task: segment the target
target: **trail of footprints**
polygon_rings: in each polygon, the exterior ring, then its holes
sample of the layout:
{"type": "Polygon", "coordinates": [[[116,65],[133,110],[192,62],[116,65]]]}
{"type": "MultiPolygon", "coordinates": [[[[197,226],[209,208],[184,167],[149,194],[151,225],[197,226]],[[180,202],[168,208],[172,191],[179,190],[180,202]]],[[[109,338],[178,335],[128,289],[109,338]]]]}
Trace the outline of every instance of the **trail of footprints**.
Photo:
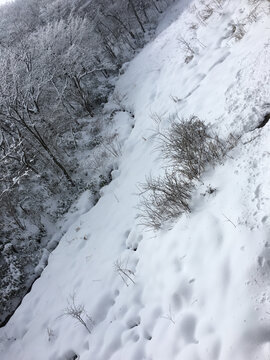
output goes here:
{"type": "MultiPolygon", "coordinates": [[[[96,328],[103,323],[107,324],[105,333],[102,338],[96,336],[85,342],[82,357],[84,353],[95,356],[95,360],[118,360],[128,353],[128,360],[151,360],[153,353],[156,353],[156,347],[162,349],[166,344],[171,343],[170,352],[170,359],[177,359],[182,356],[187,348],[194,347],[194,360],[196,357],[196,347],[200,346],[200,340],[197,335],[198,326],[200,330],[200,337],[207,339],[207,355],[209,360],[218,360],[221,346],[210,324],[204,326],[204,330],[202,330],[193,306],[197,300],[194,296],[193,289],[196,279],[184,275],[184,265],[185,255],[181,258],[173,255],[169,262],[175,277],[179,278],[178,285],[168,299],[168,308],[164,308],[159,304],[144,304],[142,297],[144,288],[136,279],[136,270],[139,259],[137,255],[137,251],[143,238],[143,234],[137,234],[136,229],[126,231],[124,235],[125,255],[128,255],[128,263],[126,264],[135,276],[135,281],[127,286],[131,296],[125,305],[121,296],[121,289],[116,288],[113,292],[104,292],[92,314],[96,328]]],[[[57,360],[76,359],[74,351],[70,350],[57,360]],[[68,358],[67,354],[73,355],[68,358]]]]}
{"type": "MultiPolygon", "coordinates": [[[[95,353],[95,358],[98,360],[102,360],[117,359],[118,351],[126,344],[134,344],[140,341],[142,337],[141,328],[141,320],[140,313],[143,307],[141,296],[142,290],[140,285],[136,283],[136,268],[139,260],[136,252],[140,243],[144,237],[140,234],[138,235],[136,231],[128,230],[124,234],[124,257],[118,260],[123,268],[131,272],[127,274],[129,275],[131,279],[135,279],[133,284],[127,276],[124,280],[123,287],[128,286],[132,292],[132,303],[124,305],[117,301],[117,299],[121,294],[121,290],[115,289],[113,293],[104,294],[98,303],[98,307],[94,311],[94,318],[97,325],[103,322],[108,322],[109,325],[107,329],[109,333],[108,340],[104,335],[104,341],[96,346],[92,349],[95,353]]],[[[144,329],[143,338],[149,340],[151,337],[148,331],[144,329]]],[[[138,360],[143,358],[141,352],[136,349],[137,357],[138,360]]],[[[139,347],[141,350],[141,343],[139,347]]]]}
{"type": "MultiPolygon", "coordinates": [[[[187,346],[199,346],[199,340],[196,335],[198,324],[198,320],[196,315],[192,310],[192,304],[197,301],[193,296],[193,287],[196,279],[192,278],[188,278],[182,274],[184,269],[184,257],[182,258],[175,258],[172,262],[174,274],[179,278],[179,285],[171,295],[169,301],[169,308],[165,310],[162,306],[149,304],[144,305],[142,299],[143,287],[137,283],[131,288],[132,296],[132,302],[126,305],[118,315],[118,320],[121,325],[121,334],[117,333],[114,334],[115,338],[110,345],[104,343],[103,348],[99,355],[98,360],[116,360],[121,358],[122,350],[126,355],[125,348],[128,348],[129,359],[132,360],[152,359],[152,353],[157,343],[159,347],[165,346],[164,332],[170,331],[172,342],[171,358],[176,359],[187,346]],[[152,345],[153,338],[155,340],[152,345]]],[[[138,261],[136,253],[140,243],[143,239],[143,235],[139,235],[134,231],[127,231],[125,234],[125,247],[132,252],[129,255],[129,265],[132,266],[132,270],[136,275],[136,268],[138,261]]],[[[212,328],[209,324],[204,331],[199,331],[208,339],[207,352],[210,360],[218,360],[221,346],[218,339],[215,335],[212,328]]],[[[119,296],[119,289],[117,293],[119,296]]]]}

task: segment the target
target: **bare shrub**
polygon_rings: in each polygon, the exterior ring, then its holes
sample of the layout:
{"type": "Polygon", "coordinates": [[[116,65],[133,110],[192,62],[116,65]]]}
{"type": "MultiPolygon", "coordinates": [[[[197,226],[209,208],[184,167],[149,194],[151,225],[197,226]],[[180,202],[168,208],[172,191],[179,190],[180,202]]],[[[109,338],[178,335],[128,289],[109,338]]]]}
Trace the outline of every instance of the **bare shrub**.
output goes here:
{"type": "Polygon", "coordinates": [[[258,21],[259,21],[260,17],[263,13],[268,13],[267,8],[269,8],[269,5],[267,6],[268,1],[262,0],[249,0],[249,4],[254,5],[247,14],[247,15],[239,19],[232,20],[229,24],[229,30],[227,36],[227,38],[231,39],[235,41],[239,41],[246,35],[249,25],[258,21]]]}
{"type": "Polygon", "coordinates": [[[240,22],[237,19],[236,23],[235,21],[232,21],[230,24],[230,32],[229,36],[231,39],[235,39],[236,41],[240,41],[245,35],[246,34],[245,23],[240,22]]]}
{"type": "Polygon", "coordinates": [[[220,9],[222,9],[223,5],[225,1],[223,0],[215,0],[213,1],[216,6],[220,9]]]}
{"type": "Polygon", "coordinates": [[[246,18],[247,22],[251,24],[252,23],[257,22],[259,17],[259,6],[262,4],[259,2],[257,2],[253,9],[249,12],[246,18]]]}
{"type": "Polygon", "coordinates": [[[126,95],[124,95],[120,94],[117,90],[113,92],[112,100],[115,104],[118,107],[112,111],[111,116],[112,117],[118,112],[127,112],[133,119],[134,117],[134,110],[129,106],[125,105],[126,95]]]}
{"type": "Polygon", "coordinates": [[[184,37],[180,36],[177,39],[178,42],[181,49],[184,53],[184,60],[187,65],[192,59],[193,59],[196,52],[194,47],[192,46],[190,42],[185,39],[184,37]]]}
{"type": "MultiPolygon", "coordinates": [[[[207,20],[211,17],[214,12],[214,8],[208,4],[207,4],[203,1],[201,1],[202,8],[198,9],[195,4],[190,9],[192,13],[196,14],[196,16],[198,20],[202,25],[206,26],[206,24],[207,20]]],[[[213,5],[217,6],[220,5],[219,2],[214,1],[213,5]]]]}
{"type": "Polygon", "coordinates": [[[202,23],[204,23],[211,17],[214,12],[214,10],[209,4],[205,4],[204,8],[200,11],[197,13],[199,14],[197,14],[200,19],[202,23]]]}
{"type": "Polygon", "coordinates": [[[91,333],[91,327],[92,327],[94,323],[92,319],[87,313],[85,309],[84,305],[76,303],[76,297],[74,293],[67,302],[68,302],[68,306],[64,309],[62,316],[69,316],[71,317],[84,326],[89,333],[91,333]],[[88,324],[86,323],[90,323],[90,327],[88,324]]]}
{"type": "Polygon", "coordinates": [[[159,132],[160,145],[162,156],[169,161],[171,165],[179,169],[181,176],[189,180],[199,179],[207,164],[213,164],[217,162],[221,162],[227,151],[227,145],[219,139],[217,135],[213,131],[209,131],[204,123],[197,116],[192,116],[186,120],[176,120],[172,121],[170,128],[163,133],[159,132]]]}
{"type": "MultiPolygon", "coordinates": [[[[208,165],[213,166],[218,163],[221,163],[229,150],[236,145],[237,140],[234,136],[230,135],[226,141],[222,141],[214,132],[209,130],[203,122],[196,116],[192,116],[188,119],[181,119],[173,120],[168,130],[163,132],[157,131],[159,142],[158,146],[161,151],[162,157],[169,163],[163,175],[155,178],[149,176],[144,183],[139,185],[141,198],[139,205],[139,213],[138,217],[143,225],[158,231],[164,225],[183,214],[191,212],[190,203],[193,189],[208,165]]],[[[157,123],[162,120],[155,115],[157,123]]]]}
{"type": "Polygon", "coordinates": [[[122,147],[123,145],[119,139],[119,135],[116,133],[109,135],[106,137],[104,137],[104,141],[102,145],[103,145],[104,149],[111,155],[116,158],[120,157],[122,154],[122,147]]]}
{"type": "Polygon", "coordinates": [[[266,1],[264,0],[248,0],[249,5],[250,4],[254,4],[255,6],[260,4],[266,1]]]}
{"type": "Polygon", "coordinates": [[[173,170],[171,171],[166,171],[164,175],[156,178],[148,177],[145,183],[140,185],[141,194],[142,198],[139,206],[140,212],[138,216],[142,225],[158,230],[162,228],[165,223],[178,217],[184,213],[190,212],[190,208],[189,204],[192,191],[194,186],[192,182],[184,179],[179,172],[173,170]]]}
{"type": "Polygon", "coordinates": [[[130,283],[136,284],[135,283],[134,278],[135,276],[134,271],[131,270],[128,266],[127,262],[126,261],[126,265],[123,260],[117,260],[114,265],[115,269],[115,270],[121,278],[126,286],[128,287],[130,283]]]}

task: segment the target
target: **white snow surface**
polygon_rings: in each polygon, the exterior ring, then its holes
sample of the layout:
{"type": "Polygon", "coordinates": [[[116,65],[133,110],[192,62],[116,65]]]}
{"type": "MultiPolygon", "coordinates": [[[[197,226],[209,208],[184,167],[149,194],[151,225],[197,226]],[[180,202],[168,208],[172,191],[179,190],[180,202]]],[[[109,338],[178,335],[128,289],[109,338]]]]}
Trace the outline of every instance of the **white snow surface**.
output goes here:
{"type": "MultiPolygon", "coordinates": [[[[135,114],[135,125],[131,133],[127,135],[119,162],[119,168],[113,174],[113,181],[102,190],[102,196],[96,206],[87,211],[87,192],[77,206],[82,205],[81,215],[69,228],[51,255],[47,266],[6,326],[0,330],[0,356],[1,360],[132,360],[265,360],[270,357],[270,215],[269,211],[270,191],[270,123],[259,129],[255,129],[270,108],[270,20],[267,1],[259,1],[254,13],[256,1],[241,0],[219,1],[207,2],[214,10],[212,15],[203,22],[201,16],[205,6],[198,0],[175,3],[164,18],[157,35],[128,66],[117,82],[116,91],[122,95],[126,106],[133,109],[135,114]],[[221,165],[208,169],[193,196],[191,213],[180,218],[171,229],[157,232],[148,231],[139,225],[136,216],[139,199],[138,185],[147,175],[160,173],[164,164],[155,148],[156,142],[153,132],[155,125],[152,114],[159,114],[162,128],[167,128],[171,116],[188,117],[195,114],[225,139],[231,132],[241,137],[238,144],[221,165]],[[75,295],[75,304],[86,309],[80,315],[91,332],[73,317],[63,315],[75,295]],[[179,40],[182,36],[194,47],[194,58],[186,65],[184,51],[179,40]],[[239,40],[233,34],[233,24],[244,24],[244,36],[239,40]],[[116,270],[116,261],[124,268],[129,277],[123,275],[124,281],[116,270]],[[208,185],[217,190],[214,194],[203,196],[208,185]]],[[[124,126],[122,117],[118,117],[119,127],[124,126]]]]}

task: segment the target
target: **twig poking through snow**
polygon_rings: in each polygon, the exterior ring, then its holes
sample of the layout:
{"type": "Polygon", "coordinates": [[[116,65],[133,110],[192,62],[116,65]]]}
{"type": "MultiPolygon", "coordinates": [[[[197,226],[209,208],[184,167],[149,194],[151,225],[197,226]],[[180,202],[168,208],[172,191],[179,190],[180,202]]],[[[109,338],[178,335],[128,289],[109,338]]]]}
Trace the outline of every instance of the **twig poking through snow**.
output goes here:
{"type": "Polygon", "coordinates": [[[124,266],[123,261],[119,260],[117,260],[114,265],[115,267],[116,272],[118,273],[127,287],[129,286],[129,281],[130,281],[134,284],[135,284],[134,277],[135,275],[133,271],[128,268],[126,263],[124,266]]]}
{"type": "Polygon", "coordinates": [[[222,214],[226,219],[226,220],[232,224],[235,228],[237,227],[226,215],[222,214]]]}

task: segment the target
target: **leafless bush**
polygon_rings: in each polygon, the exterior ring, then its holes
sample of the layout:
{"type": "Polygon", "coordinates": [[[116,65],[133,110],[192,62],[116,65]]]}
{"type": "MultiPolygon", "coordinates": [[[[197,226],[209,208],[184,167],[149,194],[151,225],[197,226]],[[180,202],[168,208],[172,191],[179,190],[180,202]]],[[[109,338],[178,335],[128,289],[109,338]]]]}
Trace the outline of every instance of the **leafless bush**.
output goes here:
{"type": "Polygon", "coordinates": [[[116,90],[115,90],[112,97],[113,102],[118,106],[118,108],[125,110],[123,109],[125,109],[123,105],[123,103],[126,97],[126,95],[120,94],[120,92],[116,90]]]}
{"type": "Polygon", "coordinates": [[[252,23],[257,22],[257,21],[259,17],[259,12],[258,12],[260,4],[259,1],[249,13],[246,18],[246,19],[248,23],[252,23]]]}
{"type": "MultiPolygon", "coordinates": [[[[192,13],[196,14],[196,16],[198,20],[202,25],[206,25],[206,21],[210,18],[214,11],[213,7],[208,4],[205,4],[204,1],[201,1],[203,7],[199,9],[195,6],[197,5],[192,5],[190,9],[192,13]]],[[[214,3],[215,5],[217,4],[215,3],[214,3]]]]}
{"type": "Polygon", "coordinates": [[[232,21],[230,24],[230,33],[229,37],[236,40],[236,41],[240,41],[244,36],[246,33],[245,24],[246,26],[246,24],[239,21],[232,21]]]}
{"type": "Polygon", "coordinates": [[[194,32],[194,33],[198,30],[199,26],[199,24],[195,22],[192,22],[188,24],[190,30],[194,32]]]}
{"type": "Polygon", "coordinates": [[[114,265],[115,269],[115,270],[121,278],[127,287],[128,287],[130,283],[136,284],[135,283],[134,278],[135,276],[134,271],[131,270],[128,266],[127,260],[125,264],[123,260],[117,260],[114,265]]]}
{"type": "Polygon", "coordinates": [[[185,60],[184,58],[184,60],[187,65],[193,58],[195,54],[195,49],[191,44],[191,43],[184,38],[185,37],[179,36],[177,39],[178,42],[181,49],[184,53],[185,60]]]}
{"type": "Polygon", "coordinates": [[[108,153],[107,149],[104,148],[104,146],[99,146],[91,152],[86,164],[85,163],[85,167],[88,167],[92,172],[92,174],[97,174],[102,173],[104,169],[104,165],[106,162],[108,157],[108,153]]]}
{"type": "Polygon", "coordinates": [[[212,8],[209,4],[205,4],[204,8],[197,13],[199,14],[197,14],[201,21],[201,22],[205,23],[212,15],[214,11],[213,6],[212,8]]]}
{"type": "Polygon", "coordinates": [[[213,164],[217,162],[221,162],[227,151],[227,145],[218,138],[217,134],[208,130],[205,124],[196,116],[192,116],[187,120],[176,120],[172,121],[170,128],[163,133],[159,132],[160,146],[162,155],[164,159],[168,160],[173,167],[179,168],[181,176],[189,180],[199,179],[207,164],[213,164]]]}
{"type": "Polygon", "coordinates": [[[84,305],[76,303],[76,297],[74,293],[68,300],[68,306],[64,309],[63,314],[63,316],[69,316],[71,317],[84,326],[89,333],[91,333],[91,327],[92,327],[94,323],[92,319],[87,313],[85,309],[84,305]],[[90,327],[88,324],[86,323],[90,323],[90,327]]]}
{"type": "Polygon", "coordinates": [[[214,132],[209,130],[203,122],[196,116],[193,116],[188,119],[177,120],[173,120],[168,130],[163,132],[157,130],[157,135],[159,139],[159,147],[163,158],[170,163],[163,176],[153,177],[148,177],[145,182],[139,186],[141,198],[138,217],[143,225],[158,230],[165,224],[183,214],[191,211],[190,204],[193,189],[203,173],[207,166],[221,163],[229,150],[236,145],[237,140],[234,136],[230,135],[226,141],[222,141],[214,132]]]}
{"type": "Polygon", "coordinates": [[[120,140],[119,141],[119,136],[116,132],[115,134],[109,135],[105,138],[104,139],[103,146],[107,152],[116,158],[120,157],[122,154],[122,144],[120,140]]]}
{"type": "Polygon", "coordinates": [[[258,5],[266,1],[264,0],[248,0],[248,3],[251,4],[258,5]]]}
{"type": "Polygon", "coordinates": [[[249,4],[254,5],[246,15],[240,19],[236,19],[231,21],[229,25],[229,29],[228,38],[233,39],[236,41],[240,41],[245,35],[248,29],[247,29],[249,25],[258,21],[260,17],[263,13],[268,14],[269,6],[269,0],[265,1],[266,0],[249,0],[249,4]]]}
{"type": "Polygon", "coordinates": [[[130,107],[125,105],[125,103],[126,95],[123,95],[121,94],[117,91],[116,90],[113,94],[112,100],[115,104],[117,107],[118,108],[114,110],[111,115],[112,117],[117,111],[125,112],[129,113],[131,117],[134,117],[134,110],[130,107]]]}
{"type": "Polygon", "coordinates": [[[253,7],[247,15],[245,19],[247,23],[251,24],[252,23],[257,22],[262,14],[269,15],[270,7],[270,1],[268,0],[249,0],[249,3],[255,6],[253,6],[253,7]]]}
{"type": "Polygon", "coordinates": [[[179,172],[173,170],[171,171],[166,171],[164,175],[156,178],[148,177],[145,183],[140,185],[141,195],[141,201],[139,207],[140,212],[138,216],[142,225],[152,228],[155,230],[159,230],[165,223],[178,217],[184,213],[190,212],[190,208],[189,204],[192,191],[194,186],[192,182],[184,179],[179,172]]]}
{"type": "Polygon", "coordinates": [[[214,0],[214,4],[220,9],[222,9],[224,2],[224,0],[214,0]]]}

